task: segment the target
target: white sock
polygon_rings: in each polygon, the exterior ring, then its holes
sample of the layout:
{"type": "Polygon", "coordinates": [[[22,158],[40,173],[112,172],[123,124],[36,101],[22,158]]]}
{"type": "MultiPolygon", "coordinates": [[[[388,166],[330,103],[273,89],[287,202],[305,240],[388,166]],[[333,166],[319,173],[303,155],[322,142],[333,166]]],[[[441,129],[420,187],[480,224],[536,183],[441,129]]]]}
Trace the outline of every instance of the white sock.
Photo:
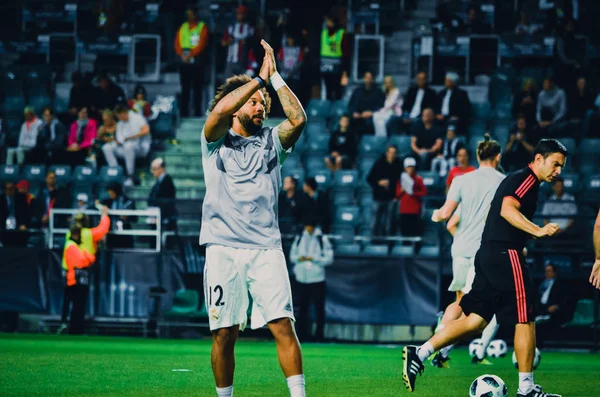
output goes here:
{"type": "Polygon", "coordinates": [[[522,372],[519,372],[519,384],[518,393],[522,394],[526,394],[530,392],[534,387],[534,376],[533,372],[526,373],[522,372]]]}
{"type": "Polygon", "coordinates": [[[303,374],[291,376],[286,379],[287,384],[290,391],[290,397],[306,397],[305,388],[305,378],[303,374]]]}
{"type": "Polygon", "coordinates": [[[421,362],[425,362],[435,351],[435,350],[431,343],[428,341],[417,349],[417,354],[421,362]]]}
{"type": "Polygon", "coordinates": [[[445,347],[440,350],[440,355],[441,353],[442,357],[447,358],[451,350],[453,349],[454,345],[450,345],[445,347]]]}
{"type": "Polygon", "coordinates": [[[230,385],[232,386],[222,388],[216,387],[217,395],[219,397],[232,397],[233,395],[233,385],[230,385]]]}
{"type": "Polygon", "coordinates": [[[499,327],[495,314],[494,316],[483,331],[481,339],[482,343],[482,349],[477,351],[478,359],[483,360],[484,356],[485,358],[487,348],[491,342],[494,338],[498,330],[499,327]],[[480,358],[479,355],[483,355],[480,358]]]}

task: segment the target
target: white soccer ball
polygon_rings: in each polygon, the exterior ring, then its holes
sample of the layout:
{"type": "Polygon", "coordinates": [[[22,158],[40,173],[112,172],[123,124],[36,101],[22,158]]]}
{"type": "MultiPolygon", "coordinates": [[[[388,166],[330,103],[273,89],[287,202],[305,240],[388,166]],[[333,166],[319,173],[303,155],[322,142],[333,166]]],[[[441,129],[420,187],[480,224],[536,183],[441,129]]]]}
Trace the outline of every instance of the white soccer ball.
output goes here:
{"type": "Polygon", "coordinates": [[[469,345],[469,353],[471,357],[475,357],[477,355],[479,356],[483,356],[485,352],[484,352],[482,340],[479,337],[478,339],[474,339],[469,345]]]}
{"type": "MultiPolygon", "coordinates": [[[[536,347],[535,351],[535,355],[533,363],[533,370],[537,369],[541,361],[541,355],[540,351],[536,347]]],[[[516,354],[513,350],[512,359],[513,364],[518,370],[518,365],[516,355],[516,354]]]]}
{"type": "Polygon", "coordinates": [[[489,357],[496,358],[503,357],[506,355],[507,351],[507,345],[505,341],[503,340],[498,339],[492,341],[487,348],[486,352],[489,357]]]}
{"type": "Polygon", "coordinates": [[[508,389],[503,380],[495,375],[491,375],[487,374],[479,377],[472,382],[469,392],[469,397],[508,397],[508,389]]]}

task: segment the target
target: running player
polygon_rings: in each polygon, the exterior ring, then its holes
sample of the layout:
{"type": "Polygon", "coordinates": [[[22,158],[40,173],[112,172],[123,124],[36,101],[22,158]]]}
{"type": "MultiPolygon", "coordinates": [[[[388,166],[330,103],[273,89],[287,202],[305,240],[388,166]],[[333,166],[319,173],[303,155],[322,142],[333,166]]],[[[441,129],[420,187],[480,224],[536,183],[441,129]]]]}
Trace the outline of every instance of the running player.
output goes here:
{"type": "Polygon", "coordinates": [[[519,369],[519,388],[516,397],[560,397],[559,395],[543,392],[540,386],[534,384],[533,363],[535,351],[535,326],[533,308],[535,291],[529,271],[523,260],[522,250],[529,236],[540,238],[554,235],[559,227],[552,222],[541,228],[530,221],[537,207],[539,186],[542,181],[551,182],[561,173],[566,161],[567,150],[559,141],[551,139],[542,139],[535,148],[533,161],[525,168],[516,172],[505,178],[496,191],[485,224],[481,245],[475,257],[475,277],[471,291],[463,297],[460,304],[467,317],[452,322],[421,346],[405,346],[403,352],[403,378],[408,391],[414,391],[417,374],[422,373],[424,369],[423,362],[436,351],[461,339],[484,329],[495,314],[499,324],[515,325],[514,345],[519,369]]]}
{"type": "MultiPolygon", "coordinates": [[[[449,323],[461,317],[463,312],[460,306],[460,302],[465,293],[469,293],[474,277],[474,257],[480,245],[485,219],[489,210],[492,199],[500,183],[505,176],[496,170],[501,156],[501,145],[496,141],[490,140],[490,136],[486,134],[483,141],[479,142],[476,153],[479,164],[479,169],[455,178],[449,190],[446,201],[440,209],[433,212],[432,222],[442,222],[447,220],[452,216],[461,216],[457,225],[451,250],[452,256],[453,279],[448,290],[456,292],[456,301],[447,307],[441,322],[437,327],[436,332],[440,331],[449,323]]],[[[485,355],[485,350],[497,332],[497,323],[494,317],[484,331],[481,340],[485,340],[483,348],[473,358],[474,364],[483,362],[485,355]]],[[[433,359],[432,364],[438,367],[445,367],[452,344],[441,350],[433,359]]]]}
{"type": "Polygon", "coordinates": [[[595,288],[600,289],[600,208],[598,213],[594,227],[593,236],[593,242],[595,254],[595,262],[593,266],[589,281],[595,288]]]}
{"type": "Polygon", "coordinates": [[[281,165],[299,138],[306,122],[306,115],[298,100],[277,72],[273,49],[262,39],[265,55],[258,77],[253,79],[244,75],[232,76],[220,87],[210,106],[208,115],[202,134],[202,157],[206,186],[199,244],[206,246],[206,262],[204,274],[204,292],[213,339],[211,361],[218,397],[229,397],[233,395],[234,347],[239,331],[246,327],[249,292],[253,300],[251,323],[253,329],[267,325],[275,339],[280,365],[287,381],[291,397],[305,397],[305,387],[300,346],[293,325],[294,318],[290,284],[278,226],[278,195],[281,185],[281,165]],[[271,102],[265,87],[269,80],[279,98],[287,119],[274,128],[262,126],[269,111],[271,102]]]}

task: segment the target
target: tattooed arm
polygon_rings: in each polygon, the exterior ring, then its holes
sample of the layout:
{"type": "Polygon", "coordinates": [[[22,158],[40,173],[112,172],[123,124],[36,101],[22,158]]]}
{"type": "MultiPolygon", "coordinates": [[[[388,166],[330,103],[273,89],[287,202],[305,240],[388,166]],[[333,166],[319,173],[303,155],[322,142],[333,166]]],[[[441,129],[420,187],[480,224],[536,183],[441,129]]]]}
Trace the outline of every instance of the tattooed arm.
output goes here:
{"type": "Polygon", "coordinates": [[[298,99],[287,85],[277,91],[278,96],[282,105],[287,120],[283,121],[278,127],[279,137],[283,148],[287,149],[293,146],[299,138],[305,126],[307,117],[303,108],[298,99]]]}

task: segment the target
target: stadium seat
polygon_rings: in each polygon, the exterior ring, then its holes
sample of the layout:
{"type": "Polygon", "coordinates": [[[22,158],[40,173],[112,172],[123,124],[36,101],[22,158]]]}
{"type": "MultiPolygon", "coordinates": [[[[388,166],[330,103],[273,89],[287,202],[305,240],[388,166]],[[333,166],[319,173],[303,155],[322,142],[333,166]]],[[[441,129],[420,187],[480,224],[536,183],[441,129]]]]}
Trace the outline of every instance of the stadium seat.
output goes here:
{"type": "Polygon", "coordinates": [[[324,169],[325,167],[324,159],[326,155],[324,154],[320,154],[308,153],[305,162],[306,167],[309,172],[324,169]]]}
{"type": "Polygon", "coordinates": [[[308,148],[310,152],[315,154],[317,153],[324,154],[328,152],[328,146],[330,135],[328,134],[320,134],[313,136],[311,136],[308,142],[308,148]]]}
{"type": "Polygon", "coordinates": [[[335,208],[334,226],[339,226],[354,227],[360,223],[360,211],[359,207],[355,206],[340,206],[335,208]]]}
{"type": "Polygon", "coordinates": [[[418,257],[427,258],[439,258],[440,256],[440,247],[437,245],[430,245],[426,246],[422,246],[417,255],[418,257]]]}
{"type": "Polygon", "coordinates": [[[298,186],[302,186],[303,185],[305,180],[306,174],[303,168],[301,167],[286,167],[284,162],[284,166],[282,169],[282,178],[284,178],[288,176],[291,176],[295,178],[298,182],[298,186]]]}
{"type": "Polygon", "coordinates": [[[73,182],[77,185],[93,185],[96,181],[97,178],[96,171],[92,166],[88,166],[82,165],[84,166],[77,166],[74,171],[72,178],[73,182]]]}
{"type": "Polygon", "coordinates": [[[417,172],[423,179],[424,184],[427,188],[428,192],[426,195],[431,196],[440,194],[444,192],[445,186],[444,181],[440,178],[438,173],[433,171],[428,171],[424,172],[417,172]]]}
{"type": "Polygon", "coordinates": [[[165,113],[159,113],[156,119],[150,121],[150,129],[152,134],[152,138],[158,140],[162,140],[172,138],[175,136],[174,131],[174,119],[173,115],[165,113]]]}
{"type": "Polygon", "coordinates": [[[194,290],[180,290],[177,291],[173,300],[173,304],[171,309],[165,312],[165,316],[169,317],[174,316],[180,316],[191,315],[195,313],[199,306],[200,300],[198,292],[194,290]]]}
{"type": "Polygon", "coordinates": [[[354,197],[353,192],[343,191],[333,192],[333,203],[337,208],[337,206],[350,205],[354,204],[354,197]]]}
{"type": "Polygon", "coordinates": [[[325,134],[329,135],[328,132],[327,126],[326,124],[319,121],[315,122],[311,122],[309,121],[306,126],[302,134],[303,135],[304,135],[310,140],[311,138],[321,134],[325,134]]]}
{"type": "Polygon", "coordinates": [[[11,96],[7,96],[4,99],[2,106],[2,112],[6,114],[18,114],[22,115],[24,109],[26,105],[23,96],[12,96],[14,93],[10,92],[11,96]]]}
{"type": "Polygon", "coordinates": [[[490,103],[487,101],[486,102],[474,103],[472,104],[473,114],[475,120],[484,121],[486,121],[490,119],[492,114],[491,109],[490,103]]]}
{"type": "Polygon", "coordinates": [[[320,189],[328,190],[332,182],[332,176],[330,171],[326,168],[322,168],[322,169],[314,171],[309,168],[309,176],[315,178],[316,181],[320,189]]]}
{"type": "Polygon", "coordinates": [[[27,165],[23,167],[23,178],[31,183],[38,182],[44,182],[46,174],[46,167],[43,165],[27,165]]]}
{"type": "Polygon", "coordinates": [[[385,150],[386,142],[386,138],[377,136],[370,135],[366,135],[361,138],[359,148],[359,152],[361,155],[370,154],[374,154],[375,156],[379,156],[383,154],[385,150]]]}
{"type": "Polygon", "coordinates": [[[388,245],[382,244],[370,244],[365,246],[363,251],[362,253],[363,255],[372,256],[383,257],[388,256],[389,252],[389,248],[388,245]]]}
{"type": "Polygon", "coordinates": [[[335,249],[335,254],[338,255],[352,256],[356,256],[360,254],[360,245],[356,244],[336,244],[335,249]]]}
{"type": "Polygon", "coordinates": [[[401,136],[395,135],[397,136],[391,136],[387,142],[387,145],[395,145],[397,148],[397,152],[398,156],[404,157],[406,155],[412,152],[411,145],[412,136],[401,136]]]}
{"type": "Polygon", "coordinates": [[[331,105],[330,101],[324,100],[319,100],[311,99],[307,107],[306,111],[308,118],[318,118],[325,119],[329,116],[331,105]]]}
{"type": "MultiPolygon", "coordinates": [[[[578,174],[570,173],[564,173],[559,176],[563,179],[565,192],[573,195],[577,195],[581,189],[581,182],[578,174]]],[[[552,184],[544,182],[540,185],[540,192],[544,195],[548,195],[552,193],[552,184]]]]}
{"type": "Polygon", "coordinates": [[[334,178],[334,190],[354,191],[359,181],[358,172],[355,170],[340,170],[335,173],[334,178]]]}
{"type": "Polygon", "coordinates": [[[336,241],[342,244],[347,243],[351,243],[354,241],[355,233],[355,229],[354,225],[339,225],[334,224],[332,228],[331,234],[339,237],[336,241]]]}
{"type": "Polygon", "coordinates": [[[332,120],[336,121],[336,124],[343,115],[347,114],[348,111],[346,102],[343,100],[339,100],[332,103],[330,109],[329,116],[332,120]]]}
{"type": "Polygon", "coordinates": [[[295,168],[302,167],[302,164],[301,159],[298,155],[293,152],[292,153],[292,154],[287,156],[283,164],[284,167],[289,168],[295,168]]]}
{"type": "Polygon", "coordinates": [[[478,137],[483,137],[487,130],[486,123],[485,123],[481,121],[474,121],[469,125],[468,130],[468,136],[471,137],[477,136],[478,137]]]}
{"type": "Polygon", "coordinates": [[[52,103],[51,99],[49,96],[45,95],[37,95],[35,96],[29,97],[28,104],[28,106],[30,106],[34,108],[38,116],[42,114],[43,109],[46,107],[51,107],[52,103]]]}
{"type": "Polygon", "coordinates": [[[0,88],[6,93],[11,93],[11,95],[18,96],[23,94],[23,78],[22,74],[19,70],[10,68],[12,69],[1,69],[2,74],[0,78],[0,88]]]}
{"type": "Polygon", "coordinates": [[[50,65],[42,64],[44,65],[28,65],[23,74],[24,84],[27,94],[29,97],[37,95],[43,95],[48,96],[50,93],[50,86],[52,82],[52,70],[50,65]]]}
{"type": "Polygon", "coordinates": [[[56,97],[54,100],[54,110],[56,114],[59,114],[67,111],[68,109],[68,98],[56,97]]]}
{"type": "Polygon", "coordinates": [[[295,153],[301,155],[306,152],[306,151],[308,147],[306,136],[302,134],[294,146],[293,153],[295,153]]]}
{"type": "Polygon", "coordinates": [[[571,160],[575,155],[577,150],[575,149],[577,148],[575,139],[570,137],[563,137],[561,138],[557,138],[566,148],[568,150],[569,154],[571,156],[571,160]]]}
{"type": "MultiPolygon", "coordinates": [[[[506,123],[498,122],[494,125],[493,134],[494,138],[501,144],[499,145],[505,146],[507,143],[509,139],[511,128],[510,124],[506,123]]],[[[474,152],[473,155],[475,154],[474,152]]]]}
{"type": "Polygon", "coordinates": [[[595,175],[588,175],[584,176],[582,188],[581,200],[586,203],[596,204],[600,199],[600,173],[595,175]]]}
{"type": "Polygon", "coordinates": [[[72,173],[71,166],[67,165],[53,165],[48,169],[56,174],[56,180],[57,184],[62,186],[67,185],[71,182],[71,175],[72,173]]]}
{"type": "MultiPolygon", "coordinates": [[[[77,196],[82,193],[85,193],[88,197],[88,204],[92,204],[94,201],[94,192],[93,185],[77,185],[79,186],[75,186],[72,190],[72,202],[74,206],[77,202],[77,196]]],[[[137,208],[140,209],[142,208],[137,208]]]]}
{"type": "Polygon", "coordinates": [[[390,253],[392,256],[403,257],[413,257],[414,255],[414,246],[410,245],[395,244],[390,253]]]}
{"type": "Polygon", "coordinates": [[[600,156],[600,139],[596,138],[587,138],[582,140],[579,146],[579,150],[578,151],[580,156],[586,156],[584,157],[592,156],[597,157],[595,156],[600,156]]]}
{"type": "Polygon", "coordinates": [[[362,178],[366,178],[370,172],[376,160],[375,158],[362,158],[359,163],[358,166],[360,173],[360,174],[362,178]]]}
{"type": "Polygon", "coordinates": [[[573,317],[571,321],[563,325],[563,327],[587,327],[593,324],[594,320],[594,301],[591,299],[581,299],[577,301],[575,311],[573,317]]]}
{"type": "Polygon", "coordinates": [[[0,168],[0,181],[4,182],[7,181],[18,182],[20,179],[21,175],[20,171],[19,166],[15,165],[1,165],[0,168]]]}
{"type": "Polygon", "coordinates": [[[113,167],[105,166],[101,168],[99,175],[99,182],[105,186],[109,184],[114,182],[123,184],[124,178],[124,172],[122,166],[113,167]]]}

